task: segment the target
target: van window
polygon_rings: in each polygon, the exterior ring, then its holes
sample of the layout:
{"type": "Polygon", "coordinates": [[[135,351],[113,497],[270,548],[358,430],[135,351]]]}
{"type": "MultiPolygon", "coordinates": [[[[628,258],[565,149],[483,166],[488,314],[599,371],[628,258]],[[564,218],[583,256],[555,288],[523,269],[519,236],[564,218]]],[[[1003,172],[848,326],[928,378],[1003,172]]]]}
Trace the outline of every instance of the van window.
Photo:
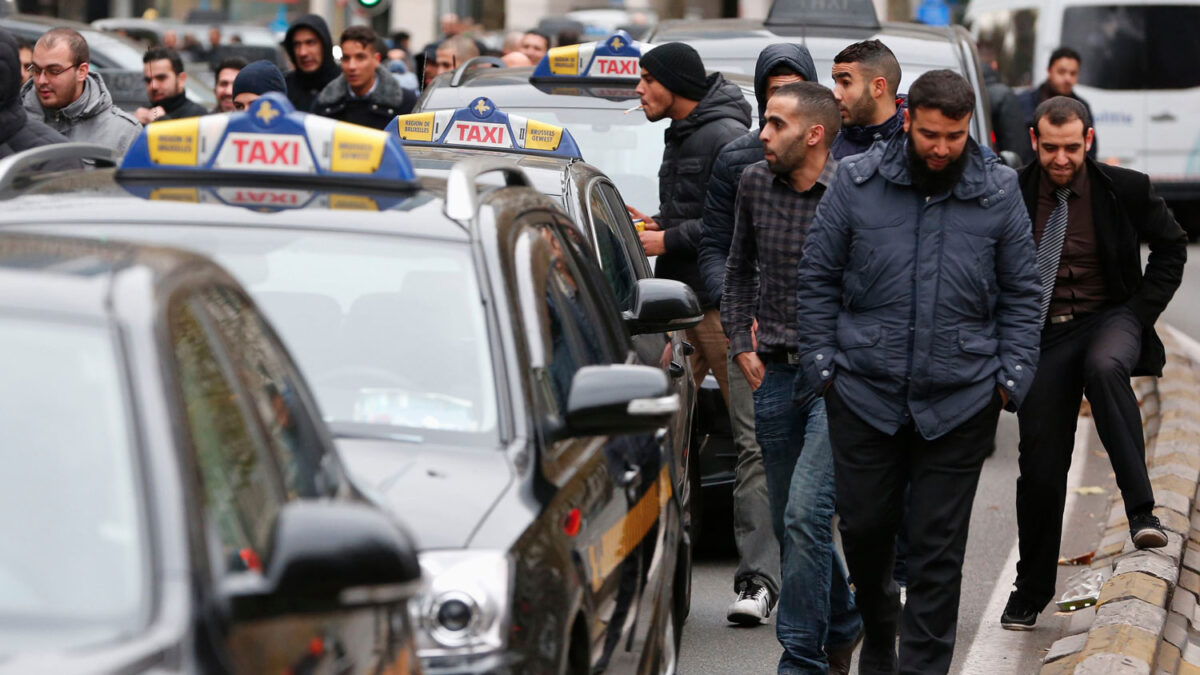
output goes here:
{"type": "Polygon", "coordinates": [[[1035,68],[1033,57],[1035,50],[1038,10],[1034,8],[989,12],[978,17],[971,27],[979,49],[981,58],[995,58],[998,64],[998,71],[1004,83],[1010,86],[1029,86],[1036,83],[1032,82],[1035,70],[1040,74],[1045,68],[1035,68]]]}
{"type": "Polygon", "coordinates": [[[1200,70],[1194,67],[1200,57],[1200,42],[1194,39],[1200,31],[1200,5],[1092,5],[1067,7],[1064,12],[1062,42],[1078,50],[1082,58],[1079,84],[1109,90],[1179,89],[1200,86],[1200,70]]]}

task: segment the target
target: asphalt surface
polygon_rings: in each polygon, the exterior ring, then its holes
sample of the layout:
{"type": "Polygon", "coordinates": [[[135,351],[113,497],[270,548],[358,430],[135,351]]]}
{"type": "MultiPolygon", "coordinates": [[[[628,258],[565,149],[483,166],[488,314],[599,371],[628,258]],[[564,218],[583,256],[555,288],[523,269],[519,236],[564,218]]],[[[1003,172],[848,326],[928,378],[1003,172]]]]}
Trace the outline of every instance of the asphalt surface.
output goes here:
{"type": "MultiPolygon", "coordinates": [[[[1015,485],[1017,474],[1017,427],[1015,416],[1005,412],[1000,419],[995,455],[986,462],[974,504],[966,562],[964,566],[958,637],[952,672],[968,675],[994,675],[1036,673],[1047,648],[1057,639],[1080,630],[1070,623],[1088,625],[1088,614],[1057,614],[1053,602],[1042,615],[1035,631],[1020,634],[999,629],[998,618],[1016,570],[1008,564],[1013,561],[1016,540],[1015,485]]],[[[773,620],[756,628],[738,628],[725,623],[725,609],[733,599],[732,578],[737,559],[731,545],[706,546],[696,563],[693,584],[692,612],[683,632],[679,672],[683,675],[718,675],[775,672],[780,649],[775,639],[773,620]]],[[[1068,557],[1091,552],[1101,538],[1109,496],[1071,493],[1061,554],[1068,557]]],[[[1200,262],[1186,267],[1183,284],[1161,319],[1195,338],[1200,338],[1200,262]]],[[[1080,422],[1080,436],[1086,436],[1086,447],[1078,448],[1073,462],[1083,464],[1072,473],[1072,487],[1111,486],[1111,469],[1089,419],[1080,422]]],[[[731,541],[729,520],[710,516],[706,522],[706,535],[731,541]]],[[[1064,592],[1067,579],[1081,568],[1060,566],[1058,593],[1064,592]]],[[[1190,258],[1200,257],[1200,245],[1189,246],[1190,258]]]]}

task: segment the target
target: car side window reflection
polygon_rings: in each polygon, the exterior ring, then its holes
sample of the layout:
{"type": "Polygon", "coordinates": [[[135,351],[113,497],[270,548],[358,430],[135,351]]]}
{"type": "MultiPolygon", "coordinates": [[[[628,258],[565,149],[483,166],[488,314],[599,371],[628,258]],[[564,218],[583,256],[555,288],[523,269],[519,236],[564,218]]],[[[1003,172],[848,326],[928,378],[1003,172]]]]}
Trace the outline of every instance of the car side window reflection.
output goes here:
{"type": "Polygon", "coordinates": [[[244,416],[240,392],[220,365],[215,336],[201,318],[195,305],[188,301],[177,301],[169,308],[169,324],[176,368],[187,419],[187,431],[194,449],[209,526],[216,530],[226,571],[257,569],[268,554],[270,532],[283,501],[272,466],[267,462],[244,416]]]}
{"type": "Polygon", "coordinates": [[[267,443],[283,476],[289,499],[328,496],[334,488],[327,465],[331,459],[319,435],[312,425],[311,415],[301,400],[302,395],[288,365],[283,361],[278,342],[270,339],[262,319],[249,302],[230,289],[213,287],[205,290],[198,297],[225,341],[234,368],[239,374],[266,436],[267,443]]]}
{"type": "Polygon", "coordinates": [[[589,191],[589,207],[594,225],[597,249],[601,267],[607,284],[611,288],[621,310],[633,309],[634,291],[637,279],[632,263],[618,233],[616,221],[602,195],[598,184],[594,184],[589,191]]]}

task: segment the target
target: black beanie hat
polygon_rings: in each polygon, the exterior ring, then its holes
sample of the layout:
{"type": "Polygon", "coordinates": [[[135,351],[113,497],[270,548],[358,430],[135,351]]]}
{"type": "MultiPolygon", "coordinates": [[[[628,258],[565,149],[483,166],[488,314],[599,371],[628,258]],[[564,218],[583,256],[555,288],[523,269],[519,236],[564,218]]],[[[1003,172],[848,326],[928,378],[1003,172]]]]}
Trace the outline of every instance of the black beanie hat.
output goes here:
{"type": "Polygon", "coordinates": [[[640,65],[674,94],[690,100],[700,101],[708,91],[707,77],[702,60],[694,48],[687,44],[678,42],[660,44],[642,55],[640,65]]]}
{"type": "Polygon", "coordinates": [[[235,97],[241,93],[252,93],[260,95],[271,92],[287,93],[286,84],[283,76],[279,69],[271,62],[264,60],[259,60],[248,65],[238,72],[233,84],[233,96],[235,97]]]}

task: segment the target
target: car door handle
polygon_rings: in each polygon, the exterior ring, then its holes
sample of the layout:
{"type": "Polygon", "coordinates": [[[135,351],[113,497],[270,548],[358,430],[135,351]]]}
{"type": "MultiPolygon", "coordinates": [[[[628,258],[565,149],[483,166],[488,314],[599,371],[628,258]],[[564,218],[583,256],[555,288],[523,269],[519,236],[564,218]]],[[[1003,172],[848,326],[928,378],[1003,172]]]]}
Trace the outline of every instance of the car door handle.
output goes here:
{"type": "Polygon", "coordinates": [[[682,365],[675,361],[671,361],[668,367],[668,371],[671,377],[676,378],[682,377],[686,371],[682,365]]]}
{"type": "Polygon", "coordinates": [[[1177,117],[1169,111],[1165,111],[1151,117],[1151,121],[1156,122],[1172,122],[1177,121],[1177,117]]]}
{"type": "Polygon", "coordinates": [[[696,351],[693,345],[684,339],[681,343],[681,346],[684,356],[688,356],[692,355],[696,351]]]}

